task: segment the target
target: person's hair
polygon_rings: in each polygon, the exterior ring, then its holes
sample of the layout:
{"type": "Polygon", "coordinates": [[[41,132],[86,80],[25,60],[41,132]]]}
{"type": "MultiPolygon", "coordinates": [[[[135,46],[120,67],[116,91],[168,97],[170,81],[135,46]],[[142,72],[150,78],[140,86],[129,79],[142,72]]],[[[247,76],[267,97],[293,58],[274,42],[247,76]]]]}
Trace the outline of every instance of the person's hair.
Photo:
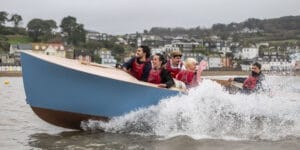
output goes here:
{"type": "Polygon", "coordinates": [[[165,57],[163,57],[165,56],[159,53],[157,53],[152,56],[152,59],[154,55],[155,57],[155,55],[159,57],[159,61],[163,62],[162,63],[161,65],[164,65],[167,61],[165,57]]]}
{"type": "Polygon", "coordinates": [[[142,48],[144,53],[146,53],[146,58],[149,58],[151,54],[150,48],[147,46],[142,45],[142,46],[139,47],[142,48]]]}
{"type": "Polygon", "coordinates": [[[176,56],[182,57],[182,53],[179,51],[174,51],[172,52],[171,53],[171,57],[173,58],[178,57],[176,56]]]}
{"type": "Polygon", "coordinates": [[[188,67],[191,66],[192,63],[197,63],[196,59],[192,58],[188,58],[184,61],[186,62],[184,63],[186,68],[190,68],[188,67]]]}
{"type": "Polygon", "coordinates": [[[260,70],[261,68],[261,64],[257,62],[256,62],[251,65],[257,66],[260,70]]]}

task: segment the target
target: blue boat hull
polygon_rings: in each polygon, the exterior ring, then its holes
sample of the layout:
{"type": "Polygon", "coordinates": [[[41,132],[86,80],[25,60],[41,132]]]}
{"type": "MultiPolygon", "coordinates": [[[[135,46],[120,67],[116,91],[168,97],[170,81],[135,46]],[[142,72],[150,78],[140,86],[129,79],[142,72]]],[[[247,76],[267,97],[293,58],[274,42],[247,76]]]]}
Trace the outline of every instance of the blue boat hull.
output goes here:
{"type": "Polygon", "coordinates": [[[50,123],[67,128],[78,128],[81,121],[89,119],[98,119],[107,121],[109,118],[122,115],[136,109],[152,105],[156,105],[161,99],[175,95],[179,93],[179,91],[165,89],[137,84],[88,73],[63,66],[44,60],[28,53],[21,53],[23,79],[27,103],[33,108],[34,112],[44,120],[50,123]],[[77,125],[69,125],[75,123],[77,125]]]}

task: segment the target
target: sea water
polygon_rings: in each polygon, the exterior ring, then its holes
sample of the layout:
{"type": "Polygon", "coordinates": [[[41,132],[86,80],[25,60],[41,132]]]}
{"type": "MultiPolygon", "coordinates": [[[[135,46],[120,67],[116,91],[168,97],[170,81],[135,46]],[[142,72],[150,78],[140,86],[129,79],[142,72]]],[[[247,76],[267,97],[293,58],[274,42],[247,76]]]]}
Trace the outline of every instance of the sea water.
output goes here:
{"type": "Polygon", "coordinates": [[[231,149],[300,149],[300,77],[296,76],[267,76],[267,84],[268,91],[250,95],[238,94],[230,94],[218,84],[209,80],[205,80],[197,87],[191,90],[187,93],[163,99],[156,105],[131,111],[126,114],[114,118],[108,123],[91,120],[87,122],[83,122],[82,126],[85,131],[76,131],[57,127],[48,124],[41,120],[31,111],[30,107],[26,104],[22,78],[0,77],[0,149],[111,149],[165,149],[175,150],[186,149],[231,149]]]}

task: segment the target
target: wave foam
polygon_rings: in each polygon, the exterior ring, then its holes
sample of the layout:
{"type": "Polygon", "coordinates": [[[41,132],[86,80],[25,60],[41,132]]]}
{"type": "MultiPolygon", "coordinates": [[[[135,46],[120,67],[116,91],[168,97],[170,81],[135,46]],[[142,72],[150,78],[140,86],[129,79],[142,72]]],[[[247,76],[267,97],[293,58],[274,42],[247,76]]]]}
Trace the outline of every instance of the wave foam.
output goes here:
{"type": "MultiPolygon", "coordinates": [[[[295,95],[291,95],[291,93],[298,95],[294,91],[299,89],[299,85],[289,86],[283,90],[281,86],[279,90],[284,92],[278,93],[278,89],[273,90],[272,98],[268,93],[253,94],[249,95],[237,94],[233,95],[224,90],[219,84],[210,80],[203,80],[200,86],[190,90],[188,94],[184,95],[180,95],[161,100],[159,104],[151,107],[138,109],[122,116],[112,118],[110,122],[95,121],[91,120],[82,124],[83,130],[103,130],[107,132],[147,135],[155,135],[167,138],[179,135],[186,135],[198,139],[208,138],[213,139],[259,140],[262,139],[269,140],[277,140],[292,137],[300,137],[300,101],[296,99],[295,95]]],[[[274,87],[276,85],[270,85],[274,87]]]]}

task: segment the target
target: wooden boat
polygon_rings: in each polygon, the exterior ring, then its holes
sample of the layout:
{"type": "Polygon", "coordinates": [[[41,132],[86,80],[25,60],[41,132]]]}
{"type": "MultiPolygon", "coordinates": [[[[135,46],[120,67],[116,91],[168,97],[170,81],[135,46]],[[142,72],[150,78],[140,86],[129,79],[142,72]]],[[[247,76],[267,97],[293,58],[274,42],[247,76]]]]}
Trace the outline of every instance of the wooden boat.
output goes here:
{"type": "Polygon", "coordinates": [[[91,119],[107,121],[112,117],[124,114],[142,107],[147,107],[151,105],[156,105],[161,99],[180,94],[183,90],[171,88],[171,89],[159,88],[153,84],[139,81],[124,71],[111,67],[95,64],[85,65],[76,60],[68,59],[29,52],[21,52],[23,80],[26,96],[26,101],[31,107],[35,114],[45,121],[51,124],[66,128],[76,129],[80,129],[80,122],[91,119]]]}
{"type": "Polygon", "coordinates": [[[23,80],[26,96],[26,101],[31,107],[34,112],[42,119],[49,123],[62,127],[76,129],[80,129],[80,122],[89,119],[94,119],[108,121],[110,117],[118,116],[139,108],[157,104],[161,99],[179,94],[182,91],[175,89],[170,89],[158,88],[156,85],[140,81],[131,76],[127,73],[121,70],[114,68],[105,66],[83,65],[79,61],[29,52],[21,52],[23,80]]]}

